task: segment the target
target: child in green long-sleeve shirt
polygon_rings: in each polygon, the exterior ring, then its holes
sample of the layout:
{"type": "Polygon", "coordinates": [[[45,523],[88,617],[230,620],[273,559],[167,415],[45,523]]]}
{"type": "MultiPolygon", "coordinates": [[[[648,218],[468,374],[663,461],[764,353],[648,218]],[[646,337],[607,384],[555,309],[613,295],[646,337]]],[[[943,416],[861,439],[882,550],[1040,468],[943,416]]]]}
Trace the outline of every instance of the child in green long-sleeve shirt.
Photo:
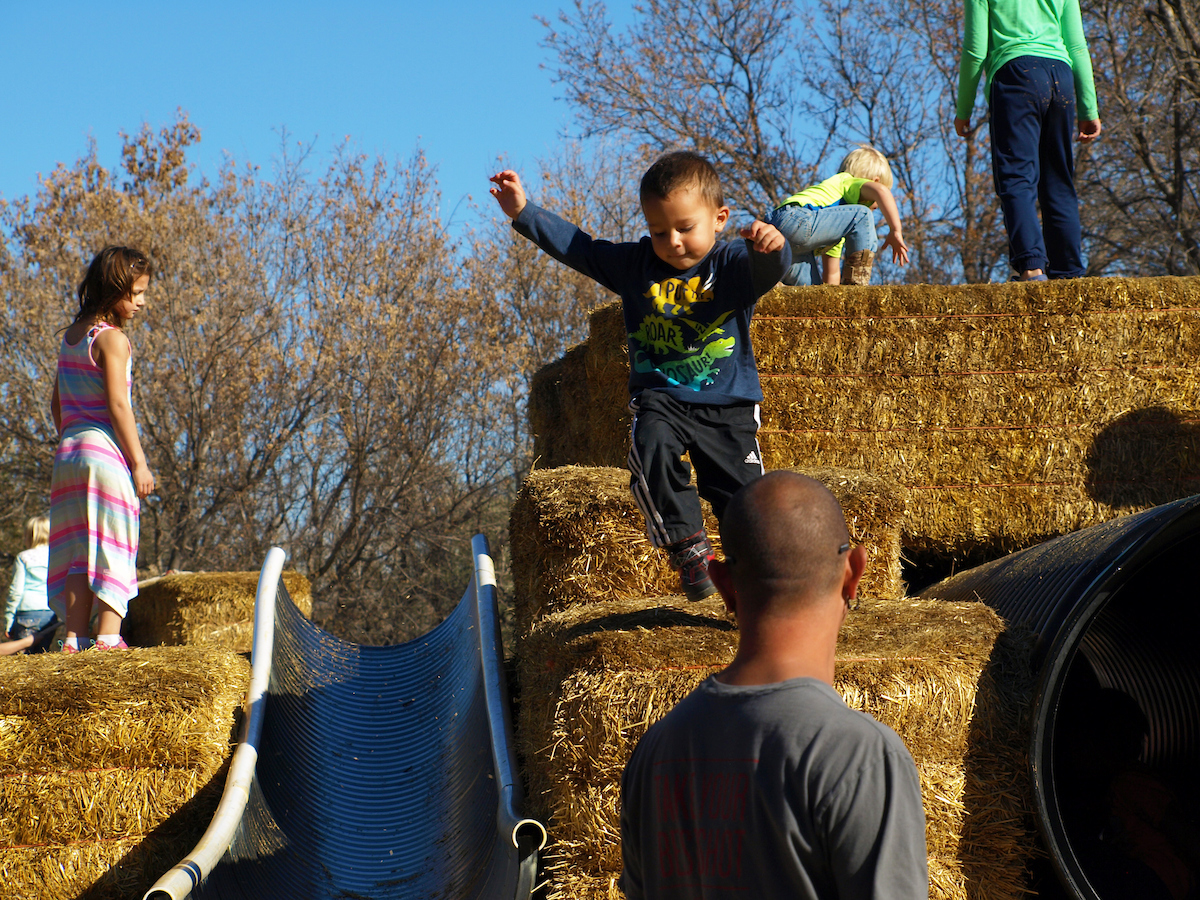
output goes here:
{"type": "Polygon", "coordinates": [[[1018,280],[1079,277],[1084,271],[1071,139],[1078,110],[1078,140],[1095,140],[1101,129],[1088,49],[1083,32],[1078,0],[965,0],[964,33],[955,121],[956,132],[965,138],[971,131],[970,119],[980,74],[986,71],[985,92],[989,105],[994,178],[1008,235],[1010,262],[1018,280]],[[1037,214],[1040,203],[1042,220],[1040,229],[1037,214]]]}

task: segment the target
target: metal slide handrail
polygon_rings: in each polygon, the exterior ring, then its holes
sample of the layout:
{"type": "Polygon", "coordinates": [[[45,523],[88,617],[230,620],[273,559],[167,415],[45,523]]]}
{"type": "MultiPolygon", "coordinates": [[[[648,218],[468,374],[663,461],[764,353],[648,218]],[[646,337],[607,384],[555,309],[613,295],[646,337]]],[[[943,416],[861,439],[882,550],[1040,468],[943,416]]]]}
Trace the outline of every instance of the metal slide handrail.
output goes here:
{"type": "MultiPolygon", "coordinates": [[[[497,821],[500,833],[507,833],[514,849],[540,851],[548,840],[545,826],[536,820],[520,816],[515,809],[521,797],[520,782],[516,774],[515,752],[507,737],[512,733],[510,711],[500,649],[500,628],[495,600],[496,582],[494,567],[486,537],[480,533],[472,538],[472,550],[475,564],[476,614],[479,627],[481,660],[493,759],[498,789],[497,821]]],[[[536,854],[531,857],[536,864],[536,854]]]]}
{"type": "Polygon", "coordinates": [[[239,825],[247,803],[257,761],[265,706],[265,697],[270,680],[273,652],[276,596],[286,556],[282,548],[272,547],[268,553],[261,570],[256,592],[250,687],[247,694],[242,738],[233,755],[223,794],[208,828],[192,852],[159,879],[144,896],[143,900],[184,900],[211,871],[228,848],[239,825]]]}
{"type": "MultiPolygon", "coordinates": [[[[273,700],[270,722],[264,731],[267,692],[288,691],[291,667],[305,659],[321,682],[344,675],[346,654],[363,659],[390,660],[386,684],[393,683],[393,695],[416,677],[444,683],[447,678],[464,678],[474,668],[475,687],[480,703],[475,734],[490,741],[490,754],[477,744],[484,756],[463,769],[450,757],[443,758],[450,800],[463,785],[478,779],[474,766],[486,759],[493,769],[488,778],[496,792],[493,873],[472,887],[445,885],[447,898],[461,895],[482,900],[528,900],[534,886],[538,853],[547,840],[543,825],[519,814],[521,790],[510,740],[511,722],[501,649],[494,569],[485,537],[478,535],[472,541],[474,573],[461,604],[441,626],[409,644],[391,648],[361,647],[339,641],[297,615],[279,580],[285,555],[277,548],[272,549],[262,570],[256,603],[256,628],[251,683],[242,742],[235,752],[224,794],[210,827],[193,852],[156,883],[144,900],[183,900],[216,869],[219,876],[204,883],[200,896],[255,896],[275,889],[269,878],[256,889],[241,880],[247,874],[253,884],[262,872],[252,861],[264,821],[273,816],[260,787],[260,779],[269,778],[271,785],[277,784],[280,748],[290,743],[291,727],[319,729],[305,734],[325,735],[318,719],[280,719],[280,704],[273,700]],[[426,667],[433,645],[447,647],[442,669],[413,669],[417,655],[426,667]],[[333,647],[334,657],[322,648],[316,656],[292,657],[297,646],[333,647]],[[277,671],[272,672],[272,654],[284,654],[274,661],[277,671]],[[275,585],[284,593],[277,599],[275,585]],[[244,856],[249,845],[252,857],[244,856]],[[264,739],[271,747],[259,746],[264,739]]],[[[271,860],[272,871],[300,886],[312,877],[305,859],[292,855],[298,865],[289,875],[275,868],[284,857],[271,860]]],[[[448,706],[436,727],[439,731],[459,715],[448,706]]],[[[295,694],[280,698],[295,716],[295,694]]],[[[415,896],[387,888],[381,896],[415,896]]],[[[406,732],[412,740],[414,719],[409,718],[406,732]]],[[[459,869],[472,857],[456,857],[459,869]]],[[[422,764],[418,753],[409,767],[422,764]]],[[[387,819],[372,827],[387,829],[387,819]]]]}

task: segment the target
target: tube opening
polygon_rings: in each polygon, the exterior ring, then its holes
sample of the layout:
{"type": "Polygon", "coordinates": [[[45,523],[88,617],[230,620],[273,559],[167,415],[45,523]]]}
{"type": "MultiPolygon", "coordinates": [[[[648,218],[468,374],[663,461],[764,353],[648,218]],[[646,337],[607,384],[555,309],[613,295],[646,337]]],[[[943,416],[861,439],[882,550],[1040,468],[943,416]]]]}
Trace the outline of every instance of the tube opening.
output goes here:
{"type": "Polygon", "coordinates": [[[1036,885],[1043,897],[1094,900],[1183,900],[1200,892],[1200,612],[1200,595],[1192,563],[1200,556],[1200,534],[1193,533],[1147,554],[1130,573],[1118,573],[1094,591],[1074,640],[1058,650],[1059,659],[1049,661],[1050,675],[1037,710],[1032,757],[1042,830],[1061,883],[1036,885]]]}

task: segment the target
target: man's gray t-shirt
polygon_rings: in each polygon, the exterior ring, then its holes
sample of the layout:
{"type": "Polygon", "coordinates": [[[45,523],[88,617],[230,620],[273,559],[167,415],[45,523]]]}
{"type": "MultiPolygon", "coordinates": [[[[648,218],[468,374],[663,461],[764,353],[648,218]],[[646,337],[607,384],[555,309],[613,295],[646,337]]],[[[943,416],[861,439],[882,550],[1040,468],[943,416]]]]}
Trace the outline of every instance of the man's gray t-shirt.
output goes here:
{"type": "Polygon", "coordinates": [[[699,900],[705,898],[844,900],[928,900],[928,884],[924,821],[918,776],[912,758],[895,732],[864,714],[849,709],[831,686],[810,677],[762,686],[729,686],[710,677],[645,734],[632,755],[622,781],[621,833],[624,864],[620,885],[630,900],[699,900]]]}

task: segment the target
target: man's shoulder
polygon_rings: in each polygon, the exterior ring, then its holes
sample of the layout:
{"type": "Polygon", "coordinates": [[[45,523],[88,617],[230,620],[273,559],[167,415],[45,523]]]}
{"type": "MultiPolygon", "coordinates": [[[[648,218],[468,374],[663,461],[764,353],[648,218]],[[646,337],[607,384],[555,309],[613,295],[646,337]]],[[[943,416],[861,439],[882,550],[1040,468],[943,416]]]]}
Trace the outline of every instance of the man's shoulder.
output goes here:
{"type": "Polygon", "coordinates": [[[907,752],[899,736],[889,727],[863,712],[849,708],[840,694],[831,685],[812,678],[799,678],[773,684],[742,688],[724,685],[712,677],[702,683],[686,700],[690,701],[686,715],[694,707],[698,715],[711,715],[713,708],[709,703],[723,701],[739,708],[743,714],[767,727],[789,733],[797,740],[807,743],[815,740],[833,745],[852,744],[875,753],[899,750],[907,752]]]}
{"type": "Polygon", "coordinates": [[[849,709],[842,698],[831,686],[814,678],[801,678],[761,685],[728,685],[711,676],[702,682],[661,719],[653,728],[672,729],[695,717],[706,722],[713,715],[734,716],[789,728],[807,728],[816,723],[824,723],[841,731],[869,736],[878,728],[888,729],[866,714],[849,709]]]}
{"type": "Polygon", "coordinates": [[[850,709],[831,686],[815,679],[804,678],[768,685],[742,687],[725,685],[709,677],[649,729],[635,751],[630,767],[641,772],[666,760],[713,754],[717,749],[765,762],[770,769],[779,762],[785,770],[802,761],[803,777],[814,797],[831,795],[841,783],[852,783],[862,775],[895,767],[915,770],[905,744],[892,729],[863,712],[850,709]]]}

